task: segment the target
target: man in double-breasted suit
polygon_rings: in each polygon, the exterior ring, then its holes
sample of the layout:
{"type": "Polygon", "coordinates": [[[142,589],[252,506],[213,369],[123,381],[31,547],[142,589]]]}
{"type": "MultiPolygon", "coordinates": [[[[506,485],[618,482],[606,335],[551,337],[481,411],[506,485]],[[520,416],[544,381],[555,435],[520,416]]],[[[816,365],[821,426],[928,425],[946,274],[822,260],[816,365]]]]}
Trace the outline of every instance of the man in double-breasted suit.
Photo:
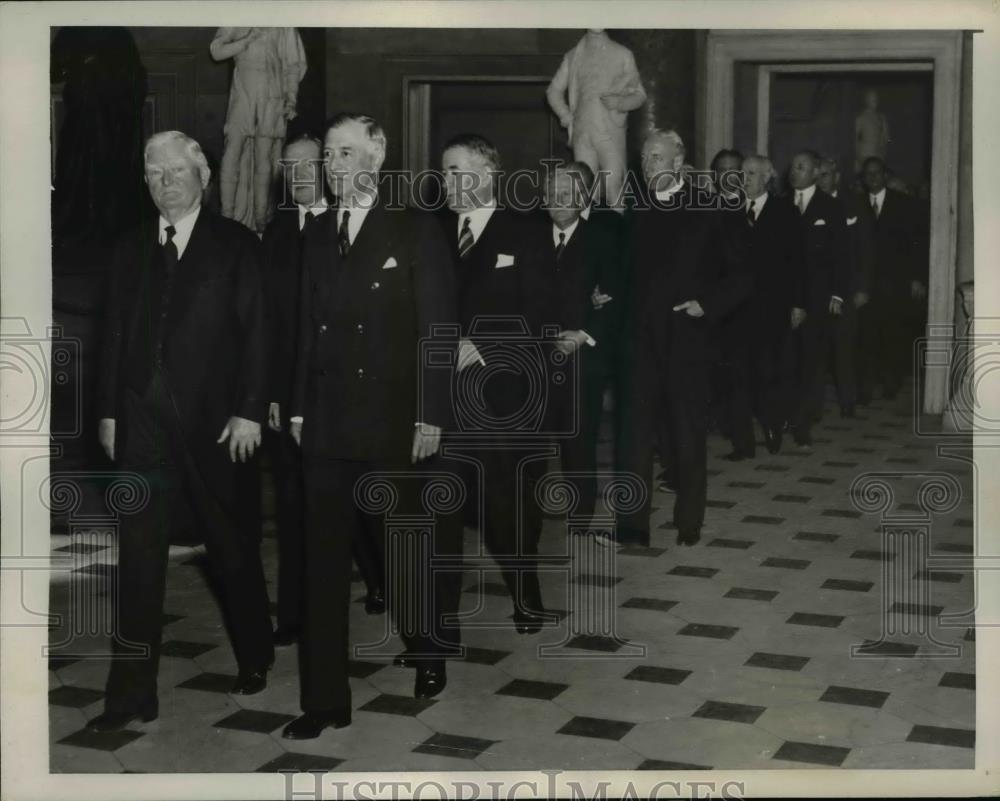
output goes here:
{"type": "Polygon", "coordinates": [[[813,151],[802,151],[794,156],[789,172],[789,181],[794,192],[793,203],[799,214],[799,221],[806,259],[802,265],[804,285],[804,305],[793,308],[793,326],[797,329],[795,347],[796,387],[795,409],[791,420],[793,437],[797,445],[803,448],[812,447],[811,428],[822,412],[826,374],[835,321],[840,316],[850,285],[848,266],[848,242],[844,209],[841,203],[818,189],[816,183],[820,166],[820,157],[813,151]]]}
{"type": "Polygon", "coordinates": [[[147,721],[158,716],[157,678],[170,533],[173,516],[182,506],[193,512],[218,581],[240,673],[231,692],[249,695],[263,690],[273,657],[272,632],[259,549],[259,505],[254,458],[266,412],[266,334],[262,277],[256,237],[242,226],[211,213],[200,204],[211,173],[199,144],[179,131],[151,136],[144,150],[145,179],[159,216],[121,239],[114,251],[104,333],[102,370],[99,383],[99,439],[107,455],[124,470],[140,475],[150,489],[147,503],[123,519],[119,538],[117,624],[104,713],[89,724],[95,731],[119,730],[136,718],[147,721]]]}
{"type": "Polygon", "coordinates": [[[630,261],[628,297],[619,356],[623,371],[622,392],[617,405],[618,419],[617,470],[640,475],[647,487],[643,504],[633,512],[619,515],[616,532],[619,541],[648,545],[653,443],[660,416],[668,421],[669,462],[665,467],[676,483],[674,518],[679,544],[692,545],[698,542],[705,515],[707,483],[707,410],[711,356],[711,326],[722,320],[743,301],[750,290],[737,240],[730,235],[730,225],[717,207],[698,207],[697,192],[679,176],[685,152],[683,142],[674,131],[656,131],[647,138],[642,151],[643,171],[650,195],[631,215],[628,257],[630,261]]]}
{"type": "MultiPolygon", "coordinates": [[[[399,500],[399,512],[412,511],[415,464],[435,456],[449,415],[448,382],[422,381],[422,345],[434,336],[436,325],[454,324],[454,293],[446,245],[434,220],[420,212],[390,206],[379,192],[377,176],[385,155],[385,135],[375,119],[359,114],[339,114],[328,122],[324,143],[325,170],[332,194],[338,198],[338,207],[306,234],[303,252],[303,276],[297,362],[291,408],[292,434],[302,445],[306,495],[305,603],[300,655],[302,715],[284,729],[286,739],[312,739],[328,727],[340,728],[351,723],[351,697],[348,668],[351,541],[356,537],[385,538],[383,520],[358,495],[359,480],[369,473],[381,474],[399,500]]],[[[445,688],[444,661],[435,659],[419,664],[414,695],[429,698],[445,688]]],[[[390,576],[389,605],[399,621],[404,611],[427,613],[432,610],[403,610],[396,583],[425,582],[427,564],[406,564],[406,575],[390,576]]],[[[420,634],[401,622],[405,640],[420,634]]]]}

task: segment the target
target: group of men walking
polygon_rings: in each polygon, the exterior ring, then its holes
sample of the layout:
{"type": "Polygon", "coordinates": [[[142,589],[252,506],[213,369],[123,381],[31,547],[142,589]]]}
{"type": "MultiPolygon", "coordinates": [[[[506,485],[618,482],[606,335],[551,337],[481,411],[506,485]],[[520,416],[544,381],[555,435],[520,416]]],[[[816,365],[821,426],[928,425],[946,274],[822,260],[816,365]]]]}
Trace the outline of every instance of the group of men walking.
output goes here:
{"type": "MultiPolygon", "coordinates": [[[[844,319],[882,344],[859,374],[885,376],[887,394],[903,365],[892,320],[901,281],[918,278],[900,243],[913,227],[894,194],[879,184],[880,163],[867,163],[864,176],[874,201],[854,215],[818,184],[824,163],[811,152],[795,156],[790,175],[794,198],[774,195],[771,162],[759,155],[735,163],[736,183],[707,196],[684,175],[685,145],[673,131],[653,131],[642,147],[643,190],[627,210],[594,202],[595,175],[583,162],[563,163],[544,177],[543,213],[523,214],[500,203],[500,156],[488,139],[471,133],[450,139],[440,157],[448,209],[440,215],[394,204],[377,181],[386,153],[386,135],[375,119],[341,113],[328,121],[323,140],[300,138],[284,148],[288,200],[259,242],[248,230],[201,207],[210,172],[199,145],[181,132],[156,133],[145,146],[146,181],[160,217],[123,240],[113,256],[101,380],[101,442],[110,458],[147,480],[151,503],[122,523],[119,550],[119,616],[105,710],[90,726],[111,731],[158,714],[156,679],[171,516],[180,503],[193,509],[217,576],[239,670],[232,692],[250,694],[264,690],[275,647],[299,643],[302,715],[285,728],[285,738],[309,738],[351,724],[348,628],[352,556],[366,584],[365,611],[393,615],[405,646],[394,663],[415,669],[415,696],[431,698],[446,688],[446,658],[460,654],[458,613],[464,530],[471,512],[512,600],[513,625],[520,634],[536,634],[547,620],[537,567],[543,512],[537,489],[554,453],[574,493],[574,517],[591,518],[598,500],[597,439],[607,389],[615,399],[615,472],[637,475],[647,491],[602,539],[647,545],[655,452],[672,491],[679,544],[698,543],[706,507],[708,433],[714,370],[727,374],[724,414],[735,460],[754,456],[753,416],[760,422],[768,449],[777,452],[787,423],[802,448],[821,409],[826,367],[844,319]],[[279,539],[278,629],[272,632],[260,555],[256,451],[264,439],[276,488],[279,539]],[[857,269],[861,218],[874,233],[865,269],[857,269]],[[447,503],[427,488],[440,480],[455,491],[447,503]],[[425,526],[386,527],[393,516],[430,522],[425,526]]],[[[863,398],[840,399],[846,414],[863,398]]]]}

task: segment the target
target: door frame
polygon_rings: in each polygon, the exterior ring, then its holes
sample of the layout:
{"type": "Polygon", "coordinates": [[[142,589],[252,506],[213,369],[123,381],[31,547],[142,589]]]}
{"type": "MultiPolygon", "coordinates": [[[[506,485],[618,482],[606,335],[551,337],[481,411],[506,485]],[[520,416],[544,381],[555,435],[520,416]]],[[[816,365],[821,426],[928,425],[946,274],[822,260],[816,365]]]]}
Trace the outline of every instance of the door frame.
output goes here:
{"type": "MultiPolygon", "coordinates": [[[[711,30],[706,36],[706,96],[704,109],[706,154],[731,145],[734,133],[734,76],[736,62],[772,64],[807,62],[830,71],[843,71],[849,63],[884,64],[886,69],[915,62],[928,62],[933,69],[933,90],[928,315],[926,344],[923,359],[928,367],[946,363],[952,346],[957,255],[962,33],[958,31],[855,31],[765,30],[757,31],[711,30]]],[[[931,414],[942,414],[949,397],[949,376],[946,370],[926,369],[922,411],[931,414]]]]}

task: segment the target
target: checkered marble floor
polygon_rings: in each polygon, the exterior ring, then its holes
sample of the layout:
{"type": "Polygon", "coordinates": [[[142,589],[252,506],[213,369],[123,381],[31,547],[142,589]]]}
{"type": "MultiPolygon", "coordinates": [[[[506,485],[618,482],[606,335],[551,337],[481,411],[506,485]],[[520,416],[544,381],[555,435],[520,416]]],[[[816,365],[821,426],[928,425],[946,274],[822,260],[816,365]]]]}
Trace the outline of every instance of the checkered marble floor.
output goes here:
{"type": "MultiPolygon", "coordinates": [[[[158,721],[110,734],[89,733],[83,723],[100,711],[107,668],[105,639],[88,633],[72,638],[73,657],[50,657],[50,731],[52,772],[229,772],[293,770],[400,771],[563,769],[972,768],[974,762],[975,692],[972,489],[967,443],[913,434],[912,398],[875,402],[852,420],[841,420],[832,402],[815,433],[815,448],[806,454],[788,446],[775,457],[760,448],[756,460],[732,464],[719,458],[729,449],[720,436],[710,438],[709,515],[700,545],[679,548],[669,521],[673,495],[656,493],[651,547],[608,550],[567,534],[563,521],[547,519],[541,550],[550,558],[541,583],[552,621],[538,636],[520,636],[511,627],[509,602],[496,572],[465,575],[462,611],[494,625],[464,628],[465,658],[448,664],[448,688],[434,700],[412,698],[414,672],[390,665],[399,643],[386,633],[386,618],[352,608],[353,670],[354,723],[312,741],[284,741],[280,729],[299,712],[296,649],[280,648],[266,691],[244,699],[227,695],[236,668],[215,604],[204,582],[201,548],[173,548],[167,593],[158,721]],[[914,517],[933,492],[921,487],[931,473],[949,476],[962,495],[956,504],[938,500],[926,541],[886,534],[872,505],[852,503],[849,487],[859,475],[885,472],[884,484],[893,494],[890,514],[914,517]],[[938,453],[941,444],[952,444],[952,457],[938,453]],[[928,546],[923,559],[913,541],[928,546]]],[[[54,537],[56,553],[79,566],[52,583],[53,612],[66,611],[69,597],[94,597],[114,574],[98,540],[54,537]]],[[[263,544],[268,576],[277,576],[272,521],[263,544]]],[[[71,620],[66,616],[51,632],[52,643],[66,641],[71,620]]],[[[479,548],[476,533],[467,531],[467,553],[479,548]]]]}

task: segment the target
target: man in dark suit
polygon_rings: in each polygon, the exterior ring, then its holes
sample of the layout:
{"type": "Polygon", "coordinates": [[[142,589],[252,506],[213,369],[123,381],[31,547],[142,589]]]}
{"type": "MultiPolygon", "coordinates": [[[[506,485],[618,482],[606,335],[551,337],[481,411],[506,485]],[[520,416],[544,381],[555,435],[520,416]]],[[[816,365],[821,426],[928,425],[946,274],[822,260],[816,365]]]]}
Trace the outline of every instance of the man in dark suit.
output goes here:
{"type": "Polygon", "coordinates": [[[669,422],[670,465],[665,465],[676,481],[674,519],[680,545],[698,543],[706,505],[707,475],[707,411],[711,350],[710,327],[727,316],[750,292],[746,274],[739,267],[742,257],[720,210],[696,207],[696,196],[688,182],[678,179],[685,152],[682,140],[674,131],[656,131],[647,138],[642,151],[643,172],[650,191],[644,207],[631,212],[629,289],[620,354],[624,376],[618,412],[617,470],[639,475],[648,487],[641,505],[634,513],[620,514],[615,532],[619,541],[648,545],[650,484],[657,419],[663,415],[669,422]]]}
{"type": "Polygon", "coordinates": [[[821,191],[842,202],[845,211],[848,242],[849,295],[845,298],[840,317],[834,323],[833,364],[838,396],[842,417],[854,418],[857,399],[857,362],[858,315],[868,302],[873,240],[870,214],[866,214],[860,197],[854,192],[840,190],[840,171],[835,159],[823,158],[816,184],[821,191]]]}
{"type": "MultiPolygon", "coordinates": [[[[348,667],[351,542],[357,537],[385,538],[382,516],[366,512],[356,486],[366,474],[382,475],[399,499],[399,511],[412,513],[420,493],[413,492],[415,464],[436,455],[449,410],[448,384],[428,379],[421,394],[421,345],[435,335],[435,325],[454,324],[454,292],[447,249],[433,218],[407,209],[392,209],[378,191],[377,175],[385,156],[386,137],[375,119],[361,114],[339,114],[328,122],[324,143],[325,174],[340,207],[307,232],[304,243],[299,342],[290,416],[292,436],[302,444],[306,495],[305,603],[300,655],[302,715],[285,728],[283,736],[290,739],[313,739],[328,727],[348,726],[352,717],[348,667]]],[[[424,590],[427,564],[406,563],[387,585],[390,607],[411,645],[421,634],[403,620],[408,612],[420,617],[431,610],[402,608],[401,585],[414,582],[424,590]]],[[[444,660],[434,659],[419,664],[414,695],[431,698],[445,688],[444,660]]],[[[422,651],[433,647],[434,642],[420,645],[422,651]]]]}
{"type": "MultiPolygon", "coordinates": [[[[461,335],[455,400],[458,423],[467,444],[477,440],[484,447],[472,449],[485,483],[480,503],[486,545],[499,567],[514,604],[514,625],[521,634],[540,631],[543,608],[536,563],[542,516],[533,488],[545,465],[537,459],[520,473],[518,439],[537,445],[544,423],[542,416],[548,398],[533,396],[530,373],[522,368],[521,357],[535,353],[529,346],[541,335],[547,292],[537,254],[532,247],[531,222],[527,216],[497,205],[496,174],[500,168],[498,151],[487,139],[472,133],[455,136],[443,147],[442,162],[450,212],[441,218],[456,268],[461,335]]],[[[480,481],[467,462],[463,474],[471,496],[480,481]]]]}
{"type": "Polygon", "coordinates": [[[754,415],[760,423],[768,452],[776,453],[781,449],[783,425],[789,413],[786,403],[788,377],[784,368],[784,352],[791,329],[791,313],[793,306],[804,306],[802,272],[804,256],[798,215],[791,203],[768,190],[776,174],[768,157],[756,155],[743,160],[742,167],[746,200],[741,221],[747,230],[747,267],[752,279],[752,294],[734,315],[729,325],[732,374],[729,402],[734,459],[751,458],[755,455],[754,415]]]}
{"type": "Polygon", "coordinates": [[[548,178],[542,201],[551,221],[541,227],[537,247],[553,289],[552,308],[560,329],[555,348],[567,360],[557,368],[562,374],[562,380],[551,383],[553,390],[548,410],[553,415],[547,428],[559,439],[562,470],[570,475],[580,500],[572,513],[582,519],[593,516],[597,492],[596,469],[596,446],[603,405],[603,391],[608,379],[614,315],[617,308],[618,241],[612,228],[582,218],[582,211],[588,207],[586,189],[594,183],[594,176],[589,166],[581,162],[570,162],[555,169],[548,178]],[[597,306],[592,300],[597,288],[611,299],[597,306]]]}
{"type": "Polygon", "coordinates": [[[873,230],[874,241],[870,288],[870,301],[860,318],[859,352],[862,400],[870,399],[873,384],[881,377],[883,398],[895,398],[912,359],[912,319],[919,316],[927,294],[927,255],[920,217],[912,199],[886,186],[886,166],[880,159],[872,156],[863,163],[862,178],[866,192],[863,211],[873,230]]]}
{"type": "Polygon", "coordinates": [[[117,628],[104,712],[89,725],[97,731],[119,730],[135,719],[152,720],[158,715],[156,682],[172,517],[181,506],[189,507],[203,534],[210,563],[216,572],[239,670],[232,693],[252,694],[263,690],[273,657],[272,633],[259,547],[259,495],[252,493],[257,466],[252,462],[266,412],[266,338],[263,290],[257,239],[241,225],[212,214],[200,204],[211,173],[198,143],[178,131],[154,134],[144,147],[145,180],[160,217],[123,237],[113,253],[99,390],[99,439],[107,455],[123,469],[142,476],[150,490],[147,504],[123,520],[119,538],[117,628]]]}
{"type": "Polygon", "coordinates": [[[811,427],[821,416],[824,398],[826,369],[833,335],[834,321],[840,316],[849,285],[846,218],[842,204],[816,187],[821,158],[814,151],[801,151],[794,156],[789,171],[789,181],[794,192],[793,202],[799,214],[799,222],[805,250],[805,260],[802,266],[805,289],[803,296],[805,305],[793,308],[793,327],[797,328],[795,347],[796,388],[795,409],[791,422],[794,441],[801,448],[812,448],[811,427]]]}

